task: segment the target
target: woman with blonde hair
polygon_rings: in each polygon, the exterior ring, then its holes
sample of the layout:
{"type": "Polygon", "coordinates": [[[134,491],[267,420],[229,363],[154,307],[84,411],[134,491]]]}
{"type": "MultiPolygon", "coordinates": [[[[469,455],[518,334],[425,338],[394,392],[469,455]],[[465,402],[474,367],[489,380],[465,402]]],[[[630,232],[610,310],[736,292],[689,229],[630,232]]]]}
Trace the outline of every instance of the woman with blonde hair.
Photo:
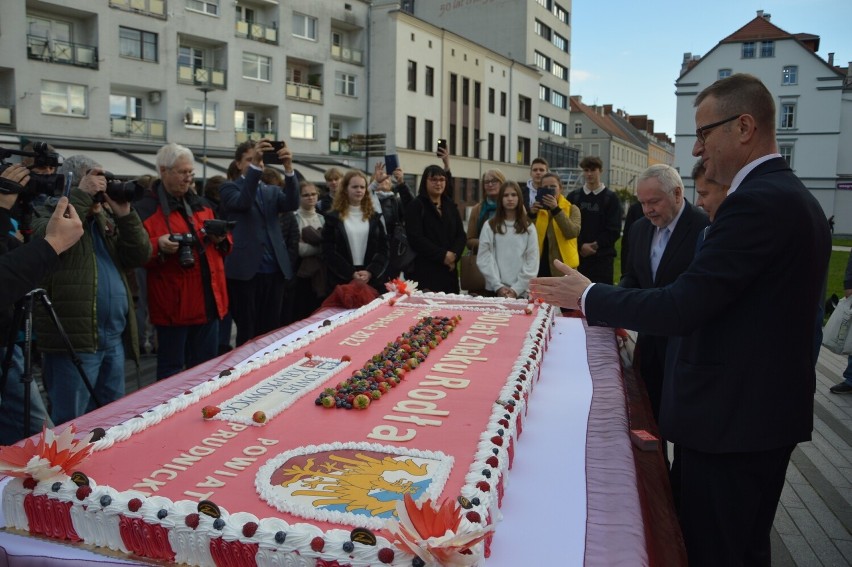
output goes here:
{"type": "Polygon", "coordinates": [[[357,281],[368,284],[382,293],[388,262],[388,241],[379,213],[374,210],[371,198],[367,193],[367,177],[363,172],[353,170],[346,173],[334,198],[331,210],[327,213],[322,232],[323,240],[322,253],[327,269],[327,286],[330,293],[337,285],[357,281]]]}
{"type": "Polygon", "coordinates": [[[483,173],[481,180],[483,191],[482,200],[471,209],[468,219],[467,234],[467,246],[475,255],[479,244],[479,237],[484,224],[493,217],[498,206],[498,202],[497,196],[506,179],[505,175],[498,169],[490,169],[483,173]]]}

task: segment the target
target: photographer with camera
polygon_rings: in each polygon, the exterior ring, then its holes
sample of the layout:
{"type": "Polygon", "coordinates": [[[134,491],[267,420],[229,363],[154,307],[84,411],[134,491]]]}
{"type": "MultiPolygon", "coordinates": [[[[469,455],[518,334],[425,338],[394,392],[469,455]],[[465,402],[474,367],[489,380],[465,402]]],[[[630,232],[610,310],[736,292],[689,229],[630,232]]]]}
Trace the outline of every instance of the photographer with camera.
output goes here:
{"type": "Polygon", "coordinates": [[[219,320],[229,311],[224,268],[224,258],[231,250],[231,238],[227,226],[216,222],[214,212],[206,200],[191,190],[194,184],[194,156],[188,148],[173,143],[162,146],[155,159],[161,178],[153,184],[150,191],[137,205],[150,238],[153,254],[146,266],[150,321],[158,328],[157,379],[163,379],[217,356],[219,320]]]}
{"type": "MultiPolygon", "coordinates": [[[[70,204],[83,221],[84,235],[62,258],[60,269],[43,280],[41,287],[45,289],[94,390],[94,400],[82,380],[77,377],[72,356],[68,351],[62,336],[45,309],[36,309],[35,326],[43,359],[44,382],[51,402],[51,417],[57,426],[95,409],[96,403],[105,404],[123,397],[125,384],[125,352],[132,353],[133,360],[140,364],[135,311],[126,272],[146,263],[151,254],[151,246],[139,215],[132,209],[130,199],[140,195],[132,181],[126,184],[116,180],[97,163],[86,155],[75,155],[66,159],[57,171],[60,175],[71,176],[70,204]]],[[[43,207],[38,208],[33,223],[34,235],[44,234],[47,228],[47,216],[56,208],[56,197],[49,197],[43,207]]]]}
{"type": "Polygon", "coordinates": [[[25,429],[31,432],[37,431],[45,424],[53,426],[35,382],[30,382],[27,387],[21,380],[24,372],[24,361],[22,349],[17,345],[6,344],[10,334],[13,317],[13,304],[38,285],[43,277],[60,266],[60,254],[73,246],[83,234],[82,224],[74,208],[69,206],[67,198],[60,199],[47,225],[44,238],[35,239],[23,246],[12,234],[12,225],[10,210],[18,199],[18,195],[30,181],[30,172],[25,166],[9,165],[0,175],[4,186],[16,192],[0,194],[0,358],[4,359],[9,348],[13,349],[11,364],[4,384],[0,384],[0,445],[10,445],[25,437],[25,429]],[[23,408],[25,397],[29,397],[31,403],[29,424],[25,428],[23,408]]]}

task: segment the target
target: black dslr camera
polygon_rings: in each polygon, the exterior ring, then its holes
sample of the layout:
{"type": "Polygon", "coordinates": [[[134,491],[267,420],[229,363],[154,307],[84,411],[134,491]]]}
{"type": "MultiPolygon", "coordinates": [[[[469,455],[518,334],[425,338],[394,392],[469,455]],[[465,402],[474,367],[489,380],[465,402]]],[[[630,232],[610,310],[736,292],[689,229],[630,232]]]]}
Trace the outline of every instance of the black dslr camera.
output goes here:
{"type": "MultiPolygon", "coordinates": [[[[24,186],[7,179],[0,179],[0,193],[7,194],[20,194],[20,200],[28,203],[40,195],[57,196],[62,195],[65,185],[65,179],[63,175],[55,174],[49,174],[31,173],[29,182],[24,186]]],[[[5,160],[12,155],[27,157],[32,157],[34,161],[33,165],[29,166],[30,170],[40,167],[59,167],[62,162],[61,157],[57,153],[50,151],[48,143],[35,141],[32,145],[33,152],[18,151],[0,148],[0,173],[10,166],[5,160]]]]}
{"type": "Polygon", "coordinates": [[[105,176],[107,184],[105,192],[98,192],[93,197],[93,201],[101,203],[105,202],[105,194],[118,203],[125,203],[141,199],[144,195],[145,188],[139,184],[137,180],[123,181],[119,180],[109,171],[96,174],[105,176]]]}
{"type": "Polygon", "coordinates": [[[206,235],[221,237],[226,235],[229,232],[233,230],[236,224],[236,221],[229,221],[218,219],[208,219],[203,221],[203,227],[202,232],[206,235]]]}
{"type": "Polygon", "coordinates": [[[192,249],[196,241],[192,234],[187,233],[185,234],[174,234],[170,235],[169,240],[173,242],[177,242],[179,246],[178,251],[178,261],[180,266],[187,269],[192,268],[195,264],[195,260],[192,249]]]}

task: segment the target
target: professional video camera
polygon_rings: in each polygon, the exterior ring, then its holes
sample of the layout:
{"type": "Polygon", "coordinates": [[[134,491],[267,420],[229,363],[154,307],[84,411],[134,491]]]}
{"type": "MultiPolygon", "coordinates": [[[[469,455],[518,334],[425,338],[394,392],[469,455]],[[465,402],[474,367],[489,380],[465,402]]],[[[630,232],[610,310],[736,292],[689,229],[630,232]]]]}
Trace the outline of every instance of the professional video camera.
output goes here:
{"type": "MultiPolygon", "coordinates": [[[[32,172],[28,183],[24,186],[7,179],[0,178],[0,193],[7,194],[19,194],[22,201],[29,202],[40,195],[57,196],[62,194],[65,186],[65,179],[63,175],[55,174],[44,174],[32,172]]],[[[34,163],[29,167],[31,171],[36,168],[47,167],[59,167],[62,161],[60,155],[51,151],[49,145],[44,142],[32,142],[32,152],[27,152],[0,148],[0,173],[10,166],[5,160],[12,155],[34,158],[34,163]]]]}
{"type": "Polygon", "coordinates": [[[195,265],[195,260],[192,249],[196,242],[196,241],[192,234],[187,233],[185,234],[173,234],[169,236],[169,240],[173,242],[177,242],[179,246],[178,251],[178,260],[181,267],[189,269],[195,265]]]}
{"type": "Polygon", "coordinates": [[[105,171],[96,175],[105,176],[107,183],[105,192],[98,192],[93,197],[93,201],[101,203],[105,202],[105,198],[104,193],[118,203],[125,203],[138,200],[144,196],[145,188],[139,184],[137,180],[122,181],[118,179],[109,171],[105,171]]]}
{"type": "Polygon", "coordinates": [[[233,230],[236,224],[236,221],[229,221],[218,219],[210,219],[204,220],[202,232],[207,235],[220,237],[225,236],[229,232],[233,230]]]}

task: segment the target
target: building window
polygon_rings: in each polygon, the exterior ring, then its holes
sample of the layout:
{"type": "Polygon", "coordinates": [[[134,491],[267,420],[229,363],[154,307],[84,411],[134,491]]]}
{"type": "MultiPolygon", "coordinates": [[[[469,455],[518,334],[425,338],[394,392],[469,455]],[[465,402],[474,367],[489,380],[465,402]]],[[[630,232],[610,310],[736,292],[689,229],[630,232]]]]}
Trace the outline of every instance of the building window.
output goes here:
{"type": "Polygon", "coordinates": [[[787,161],[788,165],[792,170],[793,166],[793,144],[780,144],[779,147],[779,152],[783,158],[787,161]]]}
{"type": "Polygon", "coordinates": [[[536,19],[534,24],[535,28],[535,33],[540,36],[550,41],[552,36],[552,32],[551,28],[542,22],[536,19]]]}
{"type": "Polygon", "coordinates": [[[755,58],[755,42],[744,42],[742,45],[742,58],[746,59],[747,58],[755,58]]]}
{"type": "Polygon", "coordinates": [[[317,40],[317,19],[303,14],[294,13],[293,16],[292,32],[294,36],[312,40],[317,40]]]}
{"type": "Polygon", "coordinates": [[[506,138],[505,134],[500,136],[499,150],[500,162],[506,162],[506,138]]]}
{"type": "Polygon", "coordinates": [[[524,122],[531,122],[531,117],[532,103],[531,99],[522,95],[519,95],[519,104],[518,119],[524,122]]]}
{"type": "Polygon", "coordinates": [[[470,88],[470,80],[465,77],[462,80],[462,104],[465,106],[469,106],[470,88]]]}
{"type": "Polygon", "coordinates": [[[424,120],[424,150],[429,152],[433,151],[433,138],[434,134],[433,127],[433,120],[424,120]]]}
{"type": "Polygon", "coordinates": [[[563,80],[568,81],[568,69],[564,66],[555,62],[552,63],[551,73],[555,76],[563,80]]]}
{"type": "Polygon", "coordinates": [[[531,157],[530,154],[531,147],[530,138],[520,137],[518,139],[518,164],[529,165],[531,157]]]}
{"type": "Polygon", "coordinates": [[[551,120],[550,127],[550,132],[555,135],[562,137],[566,137],[567,133],[567,125],[564,123],[557,120],[551,120]]]}
{"type": "Polygon", "coordinates": [[[550,118],[540,115],[538,117],[538,127],[539,131],[545,132],[549,131],[550,118]]]}
{"type": "Polygon", "coordinates": [[[556,91],[552,91],[551,96],[550,103],[559,108],[566,109],[567,107],[567,97],[561,93],[556,91]]]}
{"type": "Polygon", "coordinates": [[[494,160],[495,143],[495,137],[493,133],[489,133],[487,139],[487,158],[490,162],[494,160]]]}
{"type": "Polygon", "coordinates": [[[434,68],[426,65],[425,70],[425,84],[424,86],[426,95],[430,96],[434,96],[434,68]]]}
{"type": "Polygon", "coordinates": [[[142,118],[142,101],[141,97],[110,94],[110,116],[125,119],[138,119],[142,118]]]}
{"type": "Polygon", "coordinates": [[[407,119],[407,134],[406,136],[407,148],[412,150],[416,149],[416,117],[408,116],[407,119]]]}
{"type": "Polygon", "coordinates": [[[774,57],[774,41],[768,40],[770,41],[762,41],[761,46],[760,57],[774,57]]]}
{"type": "Polygon", "coordinates": [[[88,115],[87,108],[87,92],[85,86],[51,81],[42,81],[40,97],[41,105],[41,112],[48,114],[57,114],[73,116],[84,117],[88,115]]]}
{"type": "Polygon", "coordinates": [[[795,103],[782,103],[781,107],[780,124],[780,129],[790,129],[795,128],[795,115],[796,107],[795,103]]]}
{"type": "Polygon", "coordinates": [[[157,34],[125,27],[119,27],[120,47],[120,56],[130,58],[154,62],[158,61],[157,40],[157,34]]]}
{"type": "Polygon", "coordinates": [[[541,69],[546,71],[550,71],[550,67],[551,63],[549,58],[543,54],[535,50],[534,55],[534,64],[541,69]]]}
{"type": "MultiPolygon", "coordinates": [[[[184,123],[189,126],[205,127],[204,108],[204,100],[188,100],[186,104],[187,116],[190,120],[184,123]]],[[[207,107],[206,128],[217,128],[218,104],[214,102],[208,101],[207,107]]]]}
{"type": "Polygon", "coordinates": [[[576,121],[574,124],[574,133],[577,134],[582,134],[583,126],[581,121],[576,121]]]}
{"type": "Polygon", "coordinates": [[[408,91],[416,92],[417,84],[417,63],[408,59],[407,74],[407,85],[408,91]]]}
{"type": "Polygon", "coordinates": [[[450,124],[449,131],[449,153],[452,155],[457,155],[457,140],[456,142],[457,134],[457,126],[454,124],[450,124]]]}
{"type": "Polygon", "coordinates": [[[488,112],[493,114],[495,111],[495,98],[496,94],[495,89],[489,87],[488,92],[488,112]]]}
{"type": "Polygon", "coordinates": [[[718,72],[717,78],[719,79],[723,79],[732,75],[732,70],[729,68],[722,68],[724,69],[719,69],[718,72]]]}
{"type": "Polygon", "coordinates": [[[555,46],[562,51],[568,53],[569,51],[569,40],[557,33],[553,33],[552,42],[554,46],[555,46]]]}
{"type": "Polygon", "coordinates": [[[315,139],[316,117],[312,115],[307,115],[295,113],[291,113],[290,118],[290,135],[292,138],[307,139],[311,140],[315,139]]]}
{"type": "Polygon", "coordinates": [[[462,126],[461,150],[461,155],[466,157],[469,156],[469,128],[466,126],[462,126]]]}
{"type": "Polygon", "coordinates": [[[782,85],[793,85],[797,84],[798,71],[798,67],[794,65],[783,66],[782,77],[782,85]]]}
{"type": "Polygon", "coordinates": [[[267,56],[250,53],[243,53],[242,66],[242,78],[259,80],[269,82],[270,78],[271,59],[267,56]]]}
{"type": "Polygon", "coordinates": [[[563,8],[558,4],[554,2],[551,10],[554,16],[556,16],[562,23],[569,24],[569,13],[563,8]]]}
{"type": "Polygon", "coordinates": [[[212,15],[218,15],[219,11],[219,0],[187,0],[186,5],[187,9],[193,10],[212,15]]]}
{"type": "Polygon", "coordinates": [[[478,110],[481,106],[481,84],[478,82],[474,82],[474,108],[478,110]]]}
{"type": "Polygon", "coordinates": [[[548,101],[550,97],[550,90],[547,86],[540,85],[539,88],[539,96],[540,100],[544,101],[548,101]]]}
{"type": "Polygon", "coordinates": [[[458,88],[458,76],[452,72],[450,75],[450,90],[449,97],[451,102],[455,104],[458,100],[458,96],[457,94],[458,88]]]}
{"type": "Polygon", "coordinates": [[[350,74],[337,72],[335,76],[335,93],[341,95],[349,96],[353,97],[356,96],[356,77],[350,74]]]}
{"type": "Polygon", "coordinates": [[[500,95],[500,115],[505,117],[507,114],[507,95],[505,92],[501,92],[500,95]]]}

